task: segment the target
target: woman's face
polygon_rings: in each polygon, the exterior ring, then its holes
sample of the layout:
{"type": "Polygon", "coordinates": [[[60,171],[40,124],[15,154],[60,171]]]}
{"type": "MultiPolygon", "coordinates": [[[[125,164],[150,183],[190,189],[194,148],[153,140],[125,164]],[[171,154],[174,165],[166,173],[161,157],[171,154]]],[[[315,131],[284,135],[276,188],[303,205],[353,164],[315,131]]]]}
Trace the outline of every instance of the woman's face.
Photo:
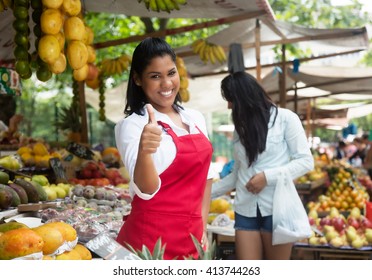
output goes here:
{"type": "Polygon", "coordinates": [[[141,86],[146,96],[149,101],[157,111],[162,112],[166,112],[171,109],[177,94],[179,90],[180,84],[180,78],[175,64],[172,59],[170,55],[166,55],[162,57],[156,57],[152,59],[150,63],[144,71],[141,77],[135,77],[135,81],[137,85],[141,86]]]}

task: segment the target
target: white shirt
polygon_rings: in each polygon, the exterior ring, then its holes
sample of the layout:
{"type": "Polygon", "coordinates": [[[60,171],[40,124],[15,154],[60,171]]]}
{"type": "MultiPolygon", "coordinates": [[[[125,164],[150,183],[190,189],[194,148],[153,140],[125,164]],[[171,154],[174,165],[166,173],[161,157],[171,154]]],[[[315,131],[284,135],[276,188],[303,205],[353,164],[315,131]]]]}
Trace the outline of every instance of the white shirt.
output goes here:
{"type": "MultiPolygon", "coordinates": [[[[123,162],[128,171],[131,178],[133,177],[141,134],[145,125],[148,123],[148,114],[146,109],[144,116],[138,115],[134,113],[118,122],[115,127],[115,135],[116,145],[120,153],[123,162]]],[[[168,168],[175,158],[176,154],[176,148],[172,138],[163,130],[161,143],[156,153],[153,154],[154,164],[159,175],[168,168]]],[[[195,110],[185,108],[183,111],[181,108],[179,113],[183,122],[189,126],[190,134],[196,134],[200,133],[196,126],[208,137],[205,119],[201,113],[195,110]]],[[[154,109],[156,120],[166,123],[170,126],[177,136],[187,135],[189,132],[183,128],[176,126],[173,122],[167,115],[157,111],[154,109]]],[[[159,182],[158,190],[154,193],[150,195],[141,192],[132,179],[129,184],[129,190],[132,197],[136,194],[143,199],[151,199],[161,187],[161,181],[159,177],[159,182]]],[[[207,178],[210,179],[215,176],[213,169],[210,166],[207,178]]]]}
{"type": "Polygon", "coordinates": [[[234,155],[235,161],[232,173],[212,185],[212,199],[220,196],[231,190],[236,189],[236,195],[234,201],[234,209],[239,214],[248,217],[255,217],[257,204],[263,216],[272,215],[272,202],[278,175],[282,167],[287,166],[293,179],[301,176],[314,168],[314,162],[305,133],[299,118],[295,113],[287,109],[283,109],[279,108],[274,126],[271,126],[275,116],[272,112],[269,124],[269,129],[266,144],[266,150],[258,156],[257,160],[252,166],[248,167],[247,159],[245,150],[239,140],[236,131],[234,134],[234,155]],[[246,189],[245,185],[252,176],[263,171],[267,179],[267,184],[259,194],[253,194],[246,189]]]}

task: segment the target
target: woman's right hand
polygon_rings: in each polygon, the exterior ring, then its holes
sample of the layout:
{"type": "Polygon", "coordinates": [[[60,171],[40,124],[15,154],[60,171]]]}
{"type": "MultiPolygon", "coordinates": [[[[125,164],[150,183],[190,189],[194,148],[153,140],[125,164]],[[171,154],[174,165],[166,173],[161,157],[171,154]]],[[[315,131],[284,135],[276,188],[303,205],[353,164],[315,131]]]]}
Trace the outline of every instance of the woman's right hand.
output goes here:
{"type": "Polygon", "coordinates": [[[162,131],[158,126],[155,116],[154,110],[152,105],[147,103],[146,108],[149,116],[149,120],[148,124],[145,125],[141,135],[140,142],[139,146],[140,152],[144,153],[149,154],[155,153],[157,149],[160,145],[162,131]]]}

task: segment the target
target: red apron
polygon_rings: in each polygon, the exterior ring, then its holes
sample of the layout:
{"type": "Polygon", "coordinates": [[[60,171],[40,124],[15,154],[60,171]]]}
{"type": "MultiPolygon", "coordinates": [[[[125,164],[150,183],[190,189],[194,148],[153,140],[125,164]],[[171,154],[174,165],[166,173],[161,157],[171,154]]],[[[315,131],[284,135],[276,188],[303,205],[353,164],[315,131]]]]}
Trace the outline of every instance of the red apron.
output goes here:
{"type": "Polygon", "coordinates": [[[132,208],[121,229],[117,238],[118,242],[125,246],[127,243],[136,249],[142,250],[142,245],[146,245],[152,253],[155,244],[160,236],[165,249],[164,259],[180,259],[192,255],[197,258],[198,254],[194,244],[191,238],[191,234],[195,236],[200,243],[203,234],[202,207],[202,203],[207,177],[212,155],[212,146],[210,142],[198,128],[200,134],[190,134],[178,137],[168,125],[162,122],[158,122],[167,132],[173,138],[177,151],[176,156],[174,160],[171,164],[160,176],[162,184],[160,189],[156,195],[150,200],[144,200],[135,195],[131,204],[132,208]]]}

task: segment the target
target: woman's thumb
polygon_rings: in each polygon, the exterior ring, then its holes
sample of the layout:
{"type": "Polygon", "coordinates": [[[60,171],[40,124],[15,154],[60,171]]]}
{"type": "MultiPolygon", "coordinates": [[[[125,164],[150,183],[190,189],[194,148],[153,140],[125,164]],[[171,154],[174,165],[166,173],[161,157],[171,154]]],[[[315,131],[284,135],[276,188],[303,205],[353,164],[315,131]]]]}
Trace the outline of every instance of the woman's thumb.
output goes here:
{"type": "Polygon", "coordinates": [[[147,111],[149,116],[149,122],[147,123],[154,123],[156,124],[157,122],[155,116],[155,114],[153,106],[150,104],[146,104],[147,111]]]}

